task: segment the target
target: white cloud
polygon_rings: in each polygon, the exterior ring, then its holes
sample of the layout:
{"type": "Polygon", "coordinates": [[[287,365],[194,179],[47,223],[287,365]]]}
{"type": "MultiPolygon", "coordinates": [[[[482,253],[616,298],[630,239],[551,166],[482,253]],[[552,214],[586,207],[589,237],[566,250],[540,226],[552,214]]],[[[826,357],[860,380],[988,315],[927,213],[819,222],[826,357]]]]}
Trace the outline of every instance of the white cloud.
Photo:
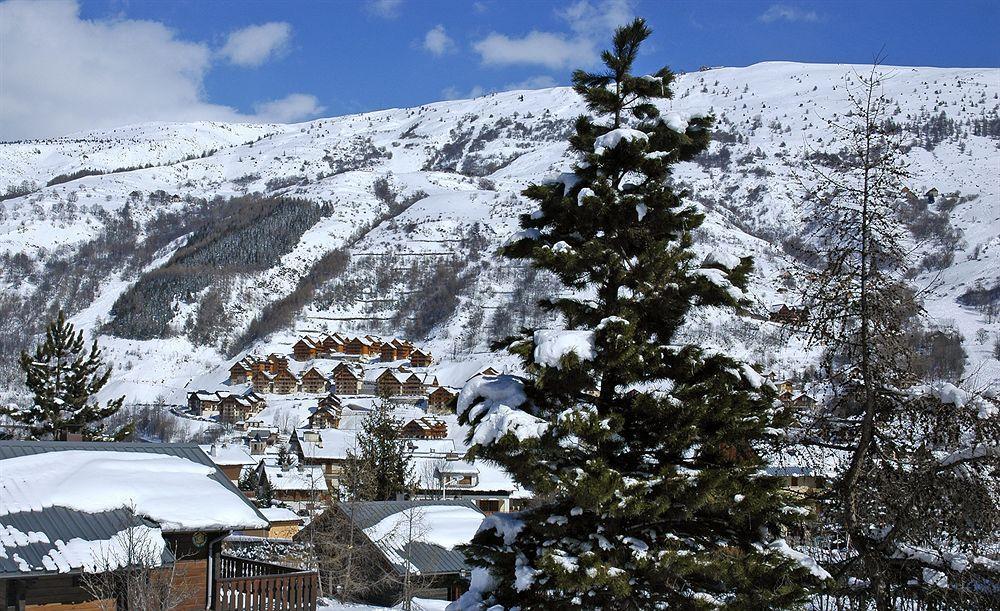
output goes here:
{"type": "Polygon", "coordinates": [[[250,26],[230,33],[225,44],[219,53],[230,62],[239,66],[252,67],[259,66],[271,57],[279,54],[286,50],[291,37],[292,30],[290,24],[283,22],[271,22],[263,24],[250,26]]]}
{"type": "Polygon", "coordinates": [[[443,25],[439,24],[426,33],[423,42],[423,48],[436,56],[440,56],[455,49],[455,43],[447,34],[443,25]]]}
{"type": "Polygon", "coordinates": [[[814,22],[819,21],[819,16],[815,11],[809,10],[805,10],[792,6],[781,4],[773,4],[763,13],[758,18],[761,22],[768,23],[780,20],[792,22],[800,21],[807,22],[814,22]]]}
{"type": "Polygon", "coordinates": [[[394,18],[398,16],[402,4],[402,0],[369,0],[368,5],[368,10],[375,15],[386,18],[394,18]]]}
{"type": "Polygon", "coordinates": [[[315,96],[308,94],[294,93],[280,99],[257,104],[254,107],[256,118],[262,121],[268,122],[289,123],[316,117],[325,109],[315,96]]]}
{"type": "Polygon", "coordinates": [[[504,90],[524,90],[550,88],[559,85],[551,76],[545,75],[538,75],[526,79],[522,81],[508,84],[504,86],[504,90]]]}
{"type": "Polygon", "coordinates": [[[577,64],[589,64],[595,58],[595,47],[591,41],[569,38],[561,34],[533,31],[523,37],[513,38],[503,34],[492,33],[484,39],[473,44],[473,48],[479,53],[484,64],[489,65],[531,64],[544,66],[553,69],[557,69],[577,64]]]}
{"type": "Polygon", "coordinates": [[[607,44],[607,38],[616,27],[628,23],[633,17],[632,0],[608,0],[595,4],[587,0],[579,0],[556,13],[567,25],[572,34],[541,31],[532,31],[520,38],[494,32],[474,44],[473,48],[480,54],[482,62],[487,65],[507,65],[518,64],[541,65],[553,70],[578,65],[591,65],[598,59],[598,46],[607,44]]]}
{"type": "Polygon", "coordinates": [[[572,30],[578,34],[589,38],[604,37],[616,28],[629,22],[634,18],[632,3],[628,0],[606,0],[597,5],[593,4],[587,0],[581,0],[556,13],[566,21],[572,30]]]}
{"type": "Polygon", "coordinates": [[[441,93],[444,100],[448,100],[469,99],[479,97],[488,92],[483,86],[475,85],[466,93],[461,92],[457,87],[451,86],[443,89],[441,93]]]}
{"type": "MultiPolygon", "coordinates": [[[[38,2],[11,0],[0,4],[0,39],[3,47],[0,63],[3,85],[0,89],[0,139],[50,137],[147,121],[193,121],[197,120],[252,121],[258,118],[225,105],[213,104],[205,98],[203,82],[215,56],[207,45],[180,40],[174,31],[157,22],[122,19],[104,20],[82,20],[76,2],[69,0],[38,2]]],[[[260,105],[260,112],[272,119],[298,120],[320,111],[318,103],[291,96],[282,101],[260,105]]]]}

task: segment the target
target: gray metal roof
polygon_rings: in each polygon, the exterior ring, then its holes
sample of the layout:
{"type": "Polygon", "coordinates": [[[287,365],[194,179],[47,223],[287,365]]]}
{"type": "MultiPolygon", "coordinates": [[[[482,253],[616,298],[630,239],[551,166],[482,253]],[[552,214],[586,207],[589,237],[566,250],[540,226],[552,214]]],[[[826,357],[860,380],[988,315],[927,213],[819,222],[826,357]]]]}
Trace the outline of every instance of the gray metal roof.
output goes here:
{"type": "MultiPolygon", "coordinates": [[[[135,525],[135,517],[125,508],[105,512],[89,513],[58,507],[47,507],[39,511],[25,511],[0,516],[0,537],[6,528],[14,528],[23,533],[44,533],[50,543],[35,542],[11,547],[0,544],[0,578],[24,575],[19,562],[14,559],[14,554],[31,567],[30,574],[35,575],[57,572],[53,570],[36,570],[44,565],[42,558],[56,548],[56,541],[68,542],[77,537],[86,541],[107,540],[127,527],[135,525]]],[[[5,459],[42,453],[74,450],[97,451],[138,452],[171,455],[214,468],[212,478],[243,500],[263,520],[267,520],[196,444],[174,444],[105,442],[9,441],[0,441],[0,470],[5,459]]],[[[168,562],[173,560],[167,551],[163,559],[168,562]]],[[[141,523],[151,526],[156,524],[143,519],[141,523]]]]}
{"type": "MultiPolygon", "coordinates": [[[[87,513],[60,507],[54,507],[36,512],[21,512],[0,517],[0,529],[12,527],[23,533],[44,532],[50,542],[36,542],[5,548],[5,554],[0,555],[0,578],[21,576],[28,572],[33,575],[56,573],[59,569],[42,569],[58,552],[56,541],[68,542],[77,538],[87,541],[108,540],[126,528],[139,525],[154,527],[154,523],[138,517],[124,509],[95,513],[87,513]],[[33,569],[25,572],[20,568],[23,562],[33,569]]],[[[165,548],[160,559],[165,563],[173,563],[174,555],[165,548]]]]}
{"type": "MultiPolygon", "coordinates": [[[[425,506],[456,506],[465,507],[481,513],[478,507],[470,501],[462,500],[412,500],[410,501],[378,501],[347,503],[340,502],[340,510],[347,516],[353,515],[354,525],[362,531],[377,524],[387,517],[413,508],[425,506]]],[[[470,570],[465,560],[465,556],[460,551],[446,548],[430,543],[419,541],[411,541],[405,543],[399,551],[423,575],[454,573],[470,570]]],[[[406,573],[406,567],[389,560],[389,563],[398,574],[402,575],[406,573]]],[[[378,543],[374,543],[376,547],[383,551],[378,543]]]]}

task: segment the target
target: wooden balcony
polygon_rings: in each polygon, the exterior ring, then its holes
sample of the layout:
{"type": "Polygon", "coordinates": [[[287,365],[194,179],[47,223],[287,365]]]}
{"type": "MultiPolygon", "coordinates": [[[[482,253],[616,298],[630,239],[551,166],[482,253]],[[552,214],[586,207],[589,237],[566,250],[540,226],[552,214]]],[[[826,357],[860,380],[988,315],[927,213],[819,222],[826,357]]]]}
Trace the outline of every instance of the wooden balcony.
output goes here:
{"type": "Polygon", "coordinates": [[[303,571],[295,568],[222,555],[218,564],[214,584],[215,611],[315,611],[318,593],[318,580],[316,571],[303,571]]]}

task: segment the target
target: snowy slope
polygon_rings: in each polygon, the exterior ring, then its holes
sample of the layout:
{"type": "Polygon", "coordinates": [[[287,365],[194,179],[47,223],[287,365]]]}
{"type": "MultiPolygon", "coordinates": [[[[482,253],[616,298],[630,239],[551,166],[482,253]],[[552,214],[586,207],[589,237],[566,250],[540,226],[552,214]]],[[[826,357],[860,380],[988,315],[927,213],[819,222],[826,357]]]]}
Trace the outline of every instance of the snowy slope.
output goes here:
{"type": "MultiPolygon", "coordinates": [[[[203,293],[176,302],[171,337],[149,340],[101,336],[118,368],[106,394],[127,394],[130,399],[179,401],[186,389],[219,387],[229,363],[224,351],[268,305],[288,295],[321,256],[343,246],[351,256],[346,271],[324,281],[290,324],[255,347],[260,350],[287,349],[298,333],[341,330],[412,336],[435,352],[443,384],[459,384],[487,363],[513,369],[514,361],[488,353],[489,342],[524,323],[545,324],[529,303],[555,289],[548,281],[491,254],[517,227],[517,216],[531,207],[518,193],[530,182],[551,178],[571,165],[564,138],[583,105],[569,88],[496,93],[479,98],[312,121],[298,125],[148,124],[42,142],[0,144],[0,190],[27,180],[42,185],[53,177],[86,168],[103,170],[150,165],[155,167],[84,177],[0,202],[0,254],[26,254],[37,270],[58,253],[71,254],[101,234],[107,217],[129,205],[140,235],[148,238],[148,222],[163,211],[185,212],[192,198],[230,197],[248,193],[284,194],[330,205],[330,211],[302,235],[295,246],[266,269],[237,274],[218,287],[224,294],[228,327],[213,345],[193,345],[183,324],[200,310],[203,293]],[[373,190],[385,177],[401,201],[412,195],[409,207],[393,206],[373,190]],[[432,312],[435,288],[458,295],[432,312]],[[152,200],[148,196],[159,189],[169,197],[152,200]]],[[[770,62],[743,68],[723,68],[681,75],[665,111],[711,110],[717,115],[719,136],[704,160],[679,166],[675,177],[708,213],[700,249],[755,255],[758,279],[751,292],[761,311],[786,298],[782,273],[791,263],[780,244],[800,226],[802,212],[795,204],[792,175],[807,150],[819,150],[832,137],[825,121],[847,112],[843,78],[858,66],[770,62]]],[[[898,103],[897,123],[918,126],[942,111],[958,126],[955,134],[926,146],[917,137],[909,153],[915,194],[933,187],[963,197],[948,215],[952,227],[961,232],[950,266],[916,276],[915,284],[936,286],[926,305],[935,322],[954,325],[963,334],[971,371],[981,384],[1000,377],[1000,363],[988,355],[998,323],[987,324],[981,312],[957,305],[956,298],[979,281],[988,286],[1000,278],[1000,140],[971,134],[970,122],[998,112],[1000,69],[893,68],[886,93],[898,103]],[[982,328],[992,339],[980,344],[975,335],[982,328]]],[[[748,358],[786,372],[806,366],[815,354],[771,324],[706,313],[689,331],[699,341],[729,345],[748,358]]],[[[111,304],[136,278],[123,270],[102,277],[97,297],[67,306],[89,330],[108,320],[111,304]]],[[[35,274],[0,274],[0,287],[25,299],[49,289],[35,274]]],[[[184,241],[179,238],[143,265],[155,269],[184,241]]]]}

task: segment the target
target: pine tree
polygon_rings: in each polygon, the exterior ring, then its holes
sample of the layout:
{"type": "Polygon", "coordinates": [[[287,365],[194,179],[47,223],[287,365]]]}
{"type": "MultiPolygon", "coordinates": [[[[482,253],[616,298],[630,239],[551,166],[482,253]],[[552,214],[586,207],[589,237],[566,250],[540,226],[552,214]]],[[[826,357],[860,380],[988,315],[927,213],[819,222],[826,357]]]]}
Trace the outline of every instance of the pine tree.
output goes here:
{"type": "Polygon", "coordinates": [[[775,391],[752,368],[720,352],[682,343],[681,328],[692,308],[734,308],[741,304],[752,260],[718,256],[696,265],[692,233],[704,217],[669,186],[670,165],[691,159],[709,145],[712,116],[660,113],[655,101],[670,98],[674,76],[666,67],[650,77],[630,73],[640,45],[651,33],[640,18],[615,32],[612,49],[601,54],[608,71],[597,74],[575,71],[573,85],[593,114],[610,120],[580,117],[569,143],[581,160],[555,183],[532,185],[523,193],[541,208],[521,218],[522,230],[503,252],[556,275],[566,287],[567,296],[541,301],[541,308],[561,314],[566,330],[539,330],[503,344],[522,358],[529,378],[476,378],[463,389],[458,406],[462,422],[471,424],[471,454],[498,462],[541,500],[538,505],[518,513],[491,515],[465,552],[475,570],[472,587],[456,608],[537,609],[751,609],[791,607],[803,601],[812,578],[804,565],[810,563],[778,537],[801,511],[764,472],[764,453],[779,437],[785,416],[774,408],[775,391]]]}
{"type": "Polygon", "coordinates": [[[376,405],[372,412],[364,419],[361,430],[357,437],[356,452],[349,452],[346,471],[352,475],[348,479],[350,497],[355,500],[395,500],[397,495],[410,490],[413,477],[405,442],[400,436],[400,422],[392,416],[392,412],[387,403],[382,402],[376,405]]]}
{"type": "Polygon", "coordinates": [[[255,501],[258,506],[263,508],[267,508],[271,506],[274,500],[273,493],[273,487],[266,473],[262,471],[257,483],[257,491],[255,501]]]}
{"type": "Polygon", "coordinates": [[[90,399],[106,385],[111,373],[111,366],[105,367],[100,350],[95,339],[88,353],[85,347],[82,331],[76,331],[71,323],[67,323],[61,310],[56,320],[48,325],[44,342],[37,347],[33,355],[23,351],[19,361],[26,375],[26,386],[35,395],[31,408],[0,407],[0,413],[27,427],[31,439],[45,439],[58,438],[67,434],[80,434],[86,440],[125,439],[131,432],[131,426],[125,427],[111,435],[106,434],[101,421],[118,412],[125,397],[112,400],[103,406],[90,399]]]}

